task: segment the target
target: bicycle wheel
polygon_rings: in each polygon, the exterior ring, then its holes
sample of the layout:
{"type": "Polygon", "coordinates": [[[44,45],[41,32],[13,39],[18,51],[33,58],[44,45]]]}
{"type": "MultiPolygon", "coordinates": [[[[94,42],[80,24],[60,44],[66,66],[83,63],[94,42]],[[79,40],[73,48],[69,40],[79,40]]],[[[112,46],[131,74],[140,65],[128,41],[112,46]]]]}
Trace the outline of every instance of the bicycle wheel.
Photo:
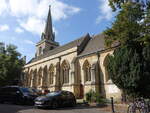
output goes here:
{"type": "Polygon", "coordinates": [[[141,109],[137,108],[135,112],[136,113],[142,113],[141,109]]]}
{"type": "Polygon", "coordinates": [[[134,111],[132,106],[130,105],[129,104],[127,111],[127,113],[133,113],[133,111],[134,111]]]}
{"type": "Polygon", "coordinates": [[[149,111],[148,107],[145,107],[141,109],[141,113],[149,113],[149,111]]]}

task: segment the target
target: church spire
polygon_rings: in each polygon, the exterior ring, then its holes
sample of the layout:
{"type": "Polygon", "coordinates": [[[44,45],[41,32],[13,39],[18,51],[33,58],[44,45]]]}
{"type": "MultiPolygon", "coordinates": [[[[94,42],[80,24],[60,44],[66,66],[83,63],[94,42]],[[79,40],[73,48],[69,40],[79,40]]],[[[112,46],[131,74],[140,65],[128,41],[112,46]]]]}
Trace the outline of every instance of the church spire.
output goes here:
{"type": "Polygon", "coordinates": [[[44,39],[45,39],[49,40],[54,41],[55,36],[54,35],[52,25],[51,11],[51,6],[49,6],[49,10],[47,19],[45,28],[44,33],[45,37],[44,35],[44,39]]]}
{"type": "Polygon", "coordinates": [[[55,48],[59,46],[59,43],[55,41],[55,35],[53,31],[52,23],[51,12],[51,6],[49,6],[49,10],[46,23],[44,31],[42,34],[40,42],[37,43],[36,48],[37,46],[37,51],[36,55],[37,57],[43,54],[44,54],[49,51],[54,49],[55,48]]]}

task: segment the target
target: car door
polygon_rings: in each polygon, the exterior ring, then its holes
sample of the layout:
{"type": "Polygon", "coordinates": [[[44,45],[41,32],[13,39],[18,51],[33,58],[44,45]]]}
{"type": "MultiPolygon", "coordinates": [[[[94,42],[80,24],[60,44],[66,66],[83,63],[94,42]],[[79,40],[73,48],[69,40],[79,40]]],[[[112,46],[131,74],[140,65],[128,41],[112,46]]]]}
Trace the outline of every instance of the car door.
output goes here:
{"type": "Polygon", "coordinates": [[[0,88],[0,101],[2,101],[2,92],[3,94],[2,88],[0,88]]]}
{"type": "Polygon", "coordinates": [[[0,93],[0,99],[1,101],[5,101],[5,88],[1,88],[0,93]]]}
{"type": "Polygon", "coordinates": [[[7,87],[3,89],[3,93],[4,91],[3,95],[4,101],[8,101],[7,102],[11,100],[10,95],[10,89],[11,88],[7,87]]]}
{"type": "Polygon", "coordinates": [[[67,92],[67,102],[68,104],[72,104],[72,103],[74,100],[75,99],[74,96],[71,92],[67,92]]]}
{"type": "Polygon", "coordinates": [[[16,88],[14,87],[13,86],[10,90],[10,94],[11,102],[14,102],[12,103],[16,102],[17,95],[16,91],[17,92],[16,88]]]}
{"type": "Polygon", "coordinates": [[[19,89],[20,88],[14,87],[12,87],[10,92],[11,98],[12,103],[13,102],[17,102],[21,100],[21,93],[19,89]]]}
{"type": "Polygon", "coordinates": [[[61,94],[61,100],[63,105],[66,105],[68,103],[67,94],[67,93],[63,91],[61,94]]]}

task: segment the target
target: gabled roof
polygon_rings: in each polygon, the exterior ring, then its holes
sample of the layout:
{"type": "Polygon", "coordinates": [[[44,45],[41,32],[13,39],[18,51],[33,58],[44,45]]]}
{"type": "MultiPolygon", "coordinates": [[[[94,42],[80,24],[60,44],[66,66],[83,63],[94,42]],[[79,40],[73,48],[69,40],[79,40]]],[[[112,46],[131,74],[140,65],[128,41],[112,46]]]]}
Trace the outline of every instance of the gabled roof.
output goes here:
{"type": "Polygon", "coordinates": [[[27,64],[35,62],[42,59],[50,56],[53,55],[57,54],[66,50],[70,49],[74,47],[79,47],[83,44],[84,40],[88,39],[89,41],[90,39],[90,38],[89,34],[85,34],[87,35],[80,37],[80,38],[69,43],[62,46],[58,46],[58,47],[52,50],[51,50],[44,54],[35,58],[31,59],[27,64]]]}
{"type": "Polygon", "coordinates": [[[80,56],[82,56],[92,53],[103,50],[105,49],[104,40],[104,35],[103,34],[99,34],[94,36],[90,39],[90,40],[85,48],[79,55],[80,56]]]}

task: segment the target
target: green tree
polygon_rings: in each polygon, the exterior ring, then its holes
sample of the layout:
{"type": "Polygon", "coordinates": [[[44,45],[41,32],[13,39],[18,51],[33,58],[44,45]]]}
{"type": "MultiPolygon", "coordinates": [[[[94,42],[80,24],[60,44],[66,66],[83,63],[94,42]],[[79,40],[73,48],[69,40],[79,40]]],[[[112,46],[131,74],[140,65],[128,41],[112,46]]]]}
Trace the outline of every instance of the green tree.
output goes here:
{"type": "Polygon", "coordinates": [[[5,50],[4,43],[1,43],[0,41],[0,53],[5,53],[5,50]]]}
{"type": "Polygon", "coordinates": [[[140,22],[143,18],[143,10],[141,5],[137,3],[135,3],[129,2],[125,4],[121,7],[123,8],[116,17],[116,21],[112,24],[112,27],[107,29],[104,33],[106,35],[105,38],[105,45],[107,46],[111,46],[114,42],[118,42],[122,45],[126,45],[127,43],[131,43],[136,41],[139,40],[139,39],[141,35],[142,29],[140,28],[144,27],[140,24],[140,22]]]}
{"type": "Polygon", "coordinates": [[[144,6],[146,6],[149,1],[150,3],[150,0],[109,0],[109,6],[113,9],[111,10],[116,11],[118,9],[122,9],[124,4],[126,4],[130,2],[134,3],[138,3],[144,6]]]}
{"type": "Polygon", "coordinates": [[[128,95],[137,96],[147,96],[148,92],[150,92],[150,73],[149,69],[150,65],[150,16],[150,4],[149,6],[147,2],[146,4],[147,5],[143,7],[143,3],[138,2],[140,1],[133,2],[126,0],[110,0],[113,4],[114,2],[116,8],[120,8],[120,12],[119,10],[117,17],[116,15],[116,20],[113,24],[111,28],[109,28],[104,32],[105,36],[105,42],[106,46],[110,46],[116,42],[120,43],[119,49],[118,47],[114,52],[113,56],[108,56],[107,59],[107,69],[110,76],[113,82],[128,95]]]}
{"type": "MultiPolygon", "coordinates": [[[[4,47],[5,51],[4,49],[5,52],[1,52],[0,55],[0,86],[7,85],[11,84],[12,81],[20,78],[22,71],[22,70],[24,63],[23,59],[21,58],[21,54],[17,51],[17,47],[13,45],[8,45],[5,49],[4,47]]],[[[2,49],[1,47],[0,49],[2,49]]]]}
{"type": "Polygon", "coordinates": [[[142,25],[143,25],[143,30],[141,34],[142,34],[142,38],[139,40],[144,43],[144,45],[150,44],[150,2],[148,3],[147,4],[147,8],[146,6],[145,14],[142,25]]]}
{"type": "Polygon", "coordinates": [[[142,58],[143,56],[142,65],[143,73],[141,74],[141,78],[142,78],[140,83],[139,81],[139,83],[140,89],[139,87],[140,91],[141,93],[142,91],[143,95],[148,96],[150,96],[148,92],[150,92],[150,68],[149,70],[150,64],[150,45],[147,45],[143,47],[142,58]]]}
{"type": "MultiPolygon", "coordinates": [[[[138,31],[141,36],[138,40],[140,43],[146,45],[144,44],[149,44],[150,42],[150,0],[109,0],[109,5],[112,9],[113,11],[117,11],[116,10],[120,12],[123,10],[125,11],[125,6],[127,6],[127,4],[134,4],[139,5],[141,7],[137,7],[140,9],[137,9],[135,6],[136,5],[132,5],[134,6],[132,7],[129,8],[133,10],[129,12],[133,13],[133,15],[132,16],[136,18],[137,16],[141,17],[140,16],[142,17],[138,19],[141,19],[137,21],[139,23],[141,31],[140,32],[138,31]],[[137,11],[139,10],[139,16],[134,9],[136,9],[137,11]]],[[[114,29],[109,29],[108,32],[110,34],[114,34],[111,32],[114,32],[114,29]]],[[[107,42],[106,44],[112,43],[113,40],[108,40],[105,42],[107,42]]],[[[129,19],[131,18],[127,15],[125,16],[129,19]]],[[[117,18],[118,20],[118,16],[119,16],[118,14],[117,18]]],[[[127,27],[130,28],[130,26],[127,27]]],[[[135,27],[137,26],[132,26],[135,27]]],[[[123,23],[123,20],[122,21],[123,23]]],[[[116,34],[116,31],[115,32],[116,34]]]]}
{"type": "Polygon", "coordinates": [[[150,65],[150,46],[148,46],[143,49],[141,49],[140,45],[137,45],[137,47],[135,50],[135,44],[134,46],[128,45],[120,47],[119,48],[115,50],[113,56],[108,56],[107,59],[107,69],[109,74],[111,78],[114,83],[115,84],[127,94],[133,96],[143,96],[143,97],[147,96],[148,92],[150,92],[150,82],[149,84],[150,78],[150,72],[148,68],[150,65]]]}

